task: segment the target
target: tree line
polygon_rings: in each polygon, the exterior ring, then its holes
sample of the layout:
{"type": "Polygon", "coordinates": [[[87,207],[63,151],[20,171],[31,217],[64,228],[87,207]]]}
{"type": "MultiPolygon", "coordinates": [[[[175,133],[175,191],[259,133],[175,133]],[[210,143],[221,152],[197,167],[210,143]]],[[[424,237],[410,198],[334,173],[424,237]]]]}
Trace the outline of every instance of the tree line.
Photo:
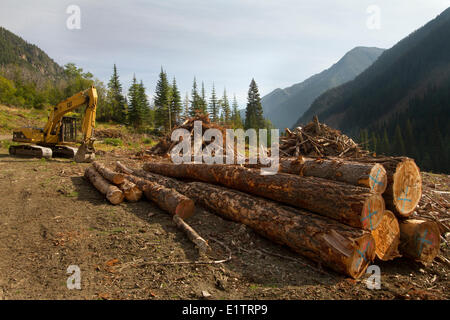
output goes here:
{"type": "Polygon", "coordinates": [[[153,99],[149,100],[142,80],[138,81],[134,75],[128,91],[125,95],[117,68],[114,63],[111,77],[107,85],[95,78],[92,73],[86,72],[73,63],[69,63],[64,66],[62,78],[49,80],[44,85],[31,81],[24,74],[24,69],[18,66],[15,73],[8,72],[8,78],[0,76],[0,102],[19,107],[43,109],[56,104],[76,93],[85,89],[92,85],[96,87],[98,95],[97,120],[101,122],[112,122],[125,125],[143,131],[156,130],[165,134],[190,117],[208,114],[211,121],[229,128],[255,128],[272,128],[270,121],[264,119],[260,96],[256,81],[252,79],[249,87],[247,103],[245,114],[245,121],[241,117],[236,94],[231,101],[225,87],[222,93],[218,94],[214,82],[209,97],[206,93],[204,82],[199,85],[197,80],[194,76],[191,92],[182,98],[175,76],[170,81],[165,70],[161,68],[155,89],[153,99]]]}

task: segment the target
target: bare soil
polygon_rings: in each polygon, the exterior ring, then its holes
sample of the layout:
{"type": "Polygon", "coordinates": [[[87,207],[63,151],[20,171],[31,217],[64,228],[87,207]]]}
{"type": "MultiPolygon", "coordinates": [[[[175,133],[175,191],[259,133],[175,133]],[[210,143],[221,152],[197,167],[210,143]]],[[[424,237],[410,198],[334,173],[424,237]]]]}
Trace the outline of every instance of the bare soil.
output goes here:
{"type": "MultiPolygon", "coordinates": [[[[173,224],[170,216],[145,200],[113,206],[82,177],[86,164],[78,164],[66,159],[43,160],[10,157],[3,148],[0,153],[0,299],[203,299],[202,291],[207,291],[213,299],[450,299],[449,265],[436,261],[427,267],[403,258],[388,262],[374,261],[381,269],[381,290],[368,289],[364,281],[370,274],[356,281],[324,268],[322,273],[315,270],[321,267],[284,247],[272,243],[240,224],[225,220],[200,208],[187,222],[207,240],[218,254],[213,257],[200,256],[196,248],[173,224]],[[66,282],[68,277],[67,268],[75,264],[81,269],[81,290],[68,290],[66,282]],[[191,263],[198,260],[225,259],[228,255],[227,247],[231,252],[232,260],[219,264],[196,265],[191,263]],[[137,263],[143,259],[153,264],[137,263]],[[188,262],[191,264],[174,264],[174,262],[188,262]]],[[[107,153],[100,160],[111,163],[117,160],[133,165],[128,156],[107,153]]],[[[449,258],[449,247],[443,242],[441,254],[449,258]]],[[[443,186],[448,190],[448,175],[443,186]]]]}

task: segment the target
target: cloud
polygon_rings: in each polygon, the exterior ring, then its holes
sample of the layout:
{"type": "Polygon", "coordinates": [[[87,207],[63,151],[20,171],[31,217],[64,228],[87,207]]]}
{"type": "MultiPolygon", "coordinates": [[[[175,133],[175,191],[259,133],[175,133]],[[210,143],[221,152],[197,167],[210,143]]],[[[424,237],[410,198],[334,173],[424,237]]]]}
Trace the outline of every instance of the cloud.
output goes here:
{"type": "Polygon", "coordinates": [[[154,90],[160,67],[164,66],[171,77],[175,75],[183,95],[190,91],[194,75],[210,90],[214,80],[218,93],[226,87],[230,97],[235,92],[243,108],[251,78],[255,78],[263,95],[278,87],[287,87],[329,67],[353,47],[361,45],[383,47],[387,48],[440,13],[449,5],[449,1],[433,0],[424,1],[416,0],[378,1],[356,0],[339,1],[259,0],[134,0],[130,1],[44,0],[39,2],[28,0],[3,0],[0,4],[0,24],[40,47],[59,63],[74,62],[106,82],[110,76],[113,62],[117,64],[125,88],[130,84],[133,73],[144,82],[150,92],[154,90]],[[367,30],[366,25],[367,14],[366,8],[373,3],[381,8],[382,27],[379,31],[367,30]],[[73,3],[81,8],[81,30],[67,30],[66,25],[66,8],[73,3]]]}

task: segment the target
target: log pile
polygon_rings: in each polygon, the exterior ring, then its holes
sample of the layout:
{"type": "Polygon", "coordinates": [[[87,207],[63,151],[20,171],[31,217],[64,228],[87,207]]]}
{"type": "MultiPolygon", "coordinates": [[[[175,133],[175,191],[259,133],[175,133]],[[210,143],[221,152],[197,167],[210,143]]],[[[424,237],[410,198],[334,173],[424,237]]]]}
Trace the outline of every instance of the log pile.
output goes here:
{"type": "MultiPolygon", "coordinates": [[[[217,129],[221,131],[224,139],[223,144],[225,146],[225,138],[226,136],[224,128],[216,124],[211,122],[208,115],[198,115],[195,117],[189,118],[180,125],[175,127],[173,130],[180,129],[184,129],[188,130],[191,134],[192,147],[193,149],[194,135],[194,121],[201,121],[202,126],[201,131],[202,136],[206,130],[211,129],[217,129]]],[[[162,137],[157,144],[148,150],[144,151],[148,154],[157,155],[165,155],[170,154],[171,149],[179,142],[171,140],[172,131],[170,133],[162,137]]],[[[206,147],[209,143],[203,143],[202,148],[206,147]]]]}
{"type": "Polygon", "coordinates": [[[280,138],[280,154],[287,157],[292,156],[297,157],[301,155],[308,157],[322,157],[327,156],[350,157],[360,157],[367,154],[368,152],[364,150],[350,138],[342,133],[338,130],[333,129],[322,123],[319,122],[316,116],[314,119],[304,127],[297,127],[292,131],[286,128],[286,135],[280,138]]]}
{"type": "MultiPolygon", "coordinates": [[[[193,215],[196,204],[224,218],[245,224],[261,235],[275,242],[289,247],[296,252],[312,260],[353,278],[359,278],[375,258],[386,261],[404,256],[428,265],[438,255],[442,226],[431,220],[420,220],[413,216],[422,196],[422,181],[420,171],[413,159],[402,157],[372,157],[349,138],[319,122],[316,117],[313,122],[288,134],[285,138],[283,150],[292,157],[280,159],[278,174],[272,175],[262,175],[258,165],[180,164],[150,161],[144,163],[141,168],[130,168],[117,161],[115,171],[95,162],[86,171],[86,176],[99,191],[104,194],[111,203],[120,203],[126,197],[126,190],[134,186],[150,201],[155,203],[163,210],[173,215],[173,221],[201,251],[209,251],[208,243],[183,221],[193,215]]],[[[167,136],[148,152],[165,156],[176,144],[167,136]]],[[[191,118],[180,126],[193,134],[194,120],[202,120],[202,131],[216,126],[207,119],[191,118]]]]}

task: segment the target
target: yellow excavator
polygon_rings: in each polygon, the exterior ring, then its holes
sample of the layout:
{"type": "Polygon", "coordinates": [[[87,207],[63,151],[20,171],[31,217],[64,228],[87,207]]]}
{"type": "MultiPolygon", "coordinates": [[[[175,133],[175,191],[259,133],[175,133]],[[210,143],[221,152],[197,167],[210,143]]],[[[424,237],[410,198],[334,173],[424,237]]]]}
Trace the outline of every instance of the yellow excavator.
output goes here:
{"type": "Polygon", "coordinates": [[[24,142],[29,144],[11,146],[9,150],[10,155],[28,156],[45,158],[49,158],[57,156],[63,157],[72,158],[77,162],[90,162],[94,160],[95,156],[93,130],[95,126],[96,111],[98,98],[96,88],[93,86],[88,89],[77,93],[71,97],[61,102],[51,109],[46,125],[42,128],[25,127],[13,132],[13,141],[18,142],[24,142]],[[83,106],[87,106],[86,107],[81,127],[83,137],[80,148],[70,146],[72,142],[76,142],[77,132],[77,118],[63,115],[83,106]]]}

